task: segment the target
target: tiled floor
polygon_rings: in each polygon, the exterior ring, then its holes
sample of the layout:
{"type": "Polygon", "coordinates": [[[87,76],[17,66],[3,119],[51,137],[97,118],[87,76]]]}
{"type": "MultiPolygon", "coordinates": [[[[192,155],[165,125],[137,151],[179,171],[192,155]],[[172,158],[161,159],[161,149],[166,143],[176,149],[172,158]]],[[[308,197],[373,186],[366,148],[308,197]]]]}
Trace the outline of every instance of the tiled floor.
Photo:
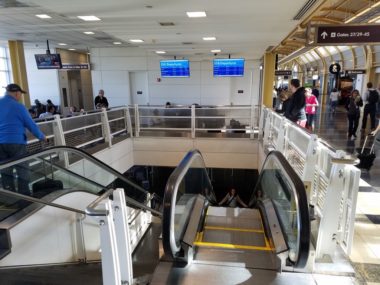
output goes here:
{"type": "MultiPolygon", "coordinates": [[[[380,285],[380,157],[375,160],[370,172],[362,171],[360,187],[357,204],[355,231],[353,246],[350,258],[357,274],[357,284],[380,285]]],[[[328,108],[318,119],[320,125],[316,127],[316,133],[331,144],[337,149],[341,149],[350,153],[356,153],[357,149],[364,144],[365,135],[370,131],[362,132],[360,130],[361,124],[357,132],[357,137],[354,141],[347,138],[347,124],[346,113],[344,109],[339,109],[337,113],[333,115],[328,113],[328,108]]]]}

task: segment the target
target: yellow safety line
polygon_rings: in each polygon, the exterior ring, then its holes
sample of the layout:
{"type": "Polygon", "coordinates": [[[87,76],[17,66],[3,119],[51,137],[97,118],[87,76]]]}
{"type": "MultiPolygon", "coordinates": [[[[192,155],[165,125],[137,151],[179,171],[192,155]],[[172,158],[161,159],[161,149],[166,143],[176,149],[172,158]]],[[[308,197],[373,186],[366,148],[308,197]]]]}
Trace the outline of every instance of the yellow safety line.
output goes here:
{"type": "Polygon", "coordinates": [[[203,232],[198,232],[196,236],[195,242],[202,242],[203,238],[203,236],[204,232],[202,231],[203,232]]]}
{"type": "Polygon", "coordinates": [[[220,243],[202,242],[194,242],[194,245],[201,246],[210,247],[214,247],[232,249],[240,249],[255,250],[268,251],[272,251],[272,249],[268,247],[252,246],[241,245],[229,244],[220,243]]]}
{"type": "Polygon", "coordinates": [[[264,231],[263,230],[251,229],[233,228],[226,227],[210,226],[205,226],[204,229],[213,230],[219,230],[232,231],[247,232],[260,233],[264,233],[264,231]]]}

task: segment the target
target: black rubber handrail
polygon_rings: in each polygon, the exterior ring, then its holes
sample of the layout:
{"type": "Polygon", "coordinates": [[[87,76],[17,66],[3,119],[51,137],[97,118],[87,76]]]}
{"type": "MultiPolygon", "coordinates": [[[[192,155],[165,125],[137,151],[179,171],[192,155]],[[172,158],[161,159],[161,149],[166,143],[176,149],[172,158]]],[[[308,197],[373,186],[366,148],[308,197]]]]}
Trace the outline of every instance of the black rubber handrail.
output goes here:
{"type": "Polygon", "coordinates": [[[211,204],[216,204],[216,200],[210,179],[207,172],[202,154],[197,150],[195,149],[188,152],[177,167],[170,176],[166,185],[163,206],[164,204],[162,223],[162,241],[165,254],[174,258],[181,250],[181,246],[176,242],[175,238],[174,221],[176,201],[179,186],[182,180],[185,176],[191,165],[194,160],[198,159],[201,165],[200,169],[204,169],[208,185],[207,192],[203,189],[199,192],[208,199],[211,204]]]}
{"type": "MultiPolygon", "coordinates": [[[[310,224],[309,209],[305,187],[302,181],[295,171],[280,151],[271,151],[267,156],[263,165],[262,169],[265,169],[265,165],[271,160],[275,159],[279,162],[283,169],[289,177],[294,187],[291,187],[294,196],[297,209],[299,226],[297,235],[298,252],[293,267],[298,268],[303,268],[306,264],[308,259],[310,246],[310,224]]],[[[258,181],[254,190],[251,197],[249,204],[250,206],[254,204],[255,196],[262,178],[261,173],[258,180],[258,181]]]]}

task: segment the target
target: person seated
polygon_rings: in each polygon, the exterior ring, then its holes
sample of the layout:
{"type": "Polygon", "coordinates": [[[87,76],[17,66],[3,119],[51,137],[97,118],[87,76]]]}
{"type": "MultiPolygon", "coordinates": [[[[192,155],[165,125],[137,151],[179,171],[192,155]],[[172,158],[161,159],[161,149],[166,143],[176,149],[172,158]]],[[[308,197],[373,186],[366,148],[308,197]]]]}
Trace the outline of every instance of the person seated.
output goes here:
{"type": "Polygon", "coordinates": [[[239,203],[242,207],[248,207],[241,199],[234,188],[231,188],[229,192],[223,199],[218,205],[221,206],[221,205],[225,205],[229,207],[237,207],[239,203]]]}
{"type": "Polygon", "coordinates": [[[49,105],[47,108],[47,112],[40,114],[39,118],[42,119],[52,118],[54,116],[55,110],[54,106],[53,105],[49,105]]]}

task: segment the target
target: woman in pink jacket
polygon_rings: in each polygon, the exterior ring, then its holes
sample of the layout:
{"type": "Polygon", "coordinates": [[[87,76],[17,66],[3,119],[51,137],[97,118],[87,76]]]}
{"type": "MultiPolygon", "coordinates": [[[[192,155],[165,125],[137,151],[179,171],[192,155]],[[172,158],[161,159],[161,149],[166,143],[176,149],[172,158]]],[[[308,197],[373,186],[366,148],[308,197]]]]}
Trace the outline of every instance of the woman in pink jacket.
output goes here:
{"type": "Polygon", "coordinates": [[[306,126],[309,130],[314,131],[314,125],[316,110],[319,105],[317,98],[312,94],[312,90],[311,88],[307,88],[305,89],[306,103],[306,107],[305,109],[307,120],[306,126]]]}

